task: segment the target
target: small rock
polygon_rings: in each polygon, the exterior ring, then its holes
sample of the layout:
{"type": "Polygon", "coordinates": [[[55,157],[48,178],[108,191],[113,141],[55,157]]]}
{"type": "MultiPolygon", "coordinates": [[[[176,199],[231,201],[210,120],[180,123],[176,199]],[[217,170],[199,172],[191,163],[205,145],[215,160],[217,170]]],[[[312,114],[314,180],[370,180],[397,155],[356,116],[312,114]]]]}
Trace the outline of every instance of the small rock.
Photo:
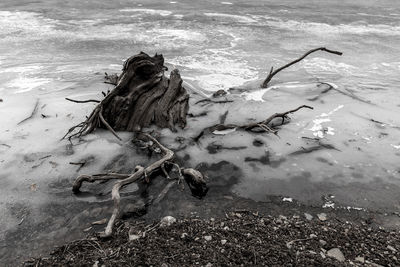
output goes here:
{"type": "Polygon", "coordinates": [[[204,239],[207,241],[211,241],[212,240],[212,236],[211,236],[207,235],[209,236],[204,236],[204,239]]]}
{"type": "Polygon", "coordinates": [[[313,217],[312,215],[308,213],[304,213],[306,219],[310,221],[314,218],[313,217]]]}
{"type": "Polygon", "coordinates": [[[129,234],[129,241],[132,241],[137,240],[141,237],[139,235],[133,234],[129,234]]]}
{"type": "Polygon", "coordinates": [[[214,266],[210,263],[208,263],[204,266],[207,267],[211,267],[214,266]]]}
{"type": "Polygon", "coordinates": [[[327,219],[327,215],[324,213],[319,213],[321,214],[317,214],[317,215],[319,219],[319,220],[324,221],[328,220],[327,219]]]}
{"type": "Polygon", "coordinates": [[[389,245],[386,247],[393,252],[394,252],[398,251],[393,247],[389,245]]]}
{"type": "Polygon", "coordinates": [[[287,220],[287,217],[282,215],[279,215],[279,219],[283,220],[287,220]]]}
{"type": "Polygon", "coordinates": [[[31,184],[30,186],[30,190],[33,191],[37,191],[37,184],[31,184]]]}
{"type": "Polygon", "coordinates": [[[168,264],[164,263],[160,265],[162,266],[160,267],[168,267],[168,264]]]}
{"type": "Polygon", "coordinates": [[[189,235],[186,233],[182,233],[181,238],[183,239],[189,235]]]}
{"type": "Polygon", "coordinates": [[[213,97],[218,97],[226,95],[228,93],[224,90],[221,89],[213,93],[213,97]]]}
{"type": "Polygon", "coordinates": [[[222,241],[221,239],[221,244],[224,245],[227,243],[227,240],[223,239],[222,241]]]}
{"type": "Polygon", "coordinates": [[[343,254],[339,248],[333,248],[329,250],[328,249],[327,254],[328,256],[334,258],[339,261],[342,262],[346,261],[345,260],[345,258],[343,254]]]}
{"type": "Polygon", "coordinates": [[[355,262],[356,261],[363,263],[365,262],[365,261],[364,257],[359,256],[355,258],[355,262]]]}
{"type": "Polygon", "coordinates": [[[324,259],[326,258],[326,255],[322,252],[320,252],[321,257],[324,259]]]}
{"type": "Polygon", "coordinates": [[[313,234],[309,234],[311,235],[308,237],[313,238],[317,238],[317,235],[313,234]]]}
{"type": "Polygon", "coordinates": [[[223,229],[226,231],[230,230],[231,229],[227,226],[226,225],[223,229]]]}
{"type": "Polygon", "coordinates": [[[324,246],[328,243],[326,241],[321,239],[320,241],[319,239],[319,243],[323,246],[324,246]]]}
{"type": "Polygon", "coordinates": [[[165,216],[165,217],[161,219],[160,223],[160,227],[164,227],[169,226],[176,222],[176,218],[175,218],[171,216],[165,216]]]}

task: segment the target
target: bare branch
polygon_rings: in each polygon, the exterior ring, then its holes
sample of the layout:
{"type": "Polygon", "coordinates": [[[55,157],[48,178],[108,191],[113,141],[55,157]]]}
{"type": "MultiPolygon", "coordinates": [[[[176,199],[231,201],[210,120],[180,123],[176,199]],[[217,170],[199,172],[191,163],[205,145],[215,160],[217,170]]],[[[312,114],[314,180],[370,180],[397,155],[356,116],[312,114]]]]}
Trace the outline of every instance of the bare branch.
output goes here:
{"type": "Polygon", "coordinates": [[[319,47],[321,48],[316,48],[311,50],[306,53],[301,57],[273,71],[273,67],[272,67],[270,72],[266,79],[263,82],[261,86],[263,88],[267,88],[269,83],[274,76],[278,73],[284,69],[285,69],[294,64],[299,62],[309,55],[309,54],[313,53],[317,51],[323,51],[334,54],[338,55],[342,55],[342,52],[331,50],[324,47],[319,47]]]}
{"type": "Polygon", "coordinates": [[[102,101],[92,99],[86,100],[76,100],[68,98],[64,98],[67,100],[75,103],[87,103],[92,102],[99,103],[102,101]]]}

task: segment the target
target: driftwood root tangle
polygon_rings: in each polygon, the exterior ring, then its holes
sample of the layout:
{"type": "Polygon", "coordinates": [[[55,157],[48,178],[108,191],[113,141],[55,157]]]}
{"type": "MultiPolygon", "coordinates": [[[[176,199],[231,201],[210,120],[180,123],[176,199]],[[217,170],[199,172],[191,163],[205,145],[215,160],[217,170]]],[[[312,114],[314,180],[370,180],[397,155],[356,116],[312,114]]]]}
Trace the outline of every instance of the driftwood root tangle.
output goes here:
{"type": "MultiPolygon", "coordinates": [[[[80,175],[75,181],[73,185],[73,192],[78,194],[83,182],[87,182],[92,183],[96,181],[101,181],[113,179],[118,179],[118,182],[115,183],[112,190],[112,197],[114,204],[113,212],[103,233],[101,233],[101,237],[109,237],[112,235],[114,223],[120,216],[120,190],[124,185],[149,179],[152,173],[161,170],[166,172],[164,164],[172,164],[178,167],[179,175],[178,182],[183,177],[189,186],[192,192],[192,194],[198,197],[203,197],[208,191],[204,177],[199,171],[191,168],[182,168],[177,164],[172,162],[174,156],[174,152],[162,145],[159,141],[149,134],[145,133],[141,133],[143,137],[153,142],[154,145],[160,149],[163,154],[162,158],[144,168],[141,166],[136,166],[134,172],[131,174],[123,174],[113,173],[90,175],[80,175]]],[[[169,183],[165,189],[160,194],[161,196],[165,195],[173,184],[169,183]]],[[[170,176],[166,173],[166,177],[170,179],[170,176]]],[[[157,199],[161,199],[160,195],[157,199]]],[[[157,203],[160,200],[156,200],[157,203]]]]}
{"type": "Polygon", "coordinates": [[[204,129],[195,137],[192,139],[196,142],[200,140],[200,138],[207,134],[212,133],[215,131],[219,131],[239,129],[247,131],[259,133],[262,132],[269,132],[274,134],[278,134],[277,133],[276,127],[282,125],[289,120],[288,115],[297,111],[304,108],[313,109],[313,107],[307,105],[303,105],[294,109],[281,113],[276,113],[264,120],[256,123],[245,124],[241,125],[233,124],[223,124],[223,122],[204,129]],[[278,118],[282,119],[276,123],[274,120],[278,118]]]}
{"type": "MultiPolygon", "coordinates": [[[[174,131],[176,130],[175,125],[183,129],[186,125],[186,117],[189,106],[188,103],[189,96],[186,90],[182,85],[182,80],[178,70],[173,70],[168,78],[163,74],[166,69],[163,56],[156,54],[153,58],[142,52],[139,54],[131,57],[125,61],[122,74],[118,77],[114,76],[111,78],[106,74],[111,84],[116,83],[116,87],[107,94],[104,93],[105,97],[96,107],[87,119],[83,122],[69,129],[68,133],[64,137],[69,136],[69,138],[82,136],[92,132],[98,127],[105,128],[111,131],[114,135],[118,137],[115,131],[128,131],[132,132],[139,131],[143,128],[153,124],[161,128],[168,128],[174,131]]],[[[84,101],[68,99],[70,101],[81,103],[92,102],[97,102],[97,100],[88,100],[84,101]]]]}

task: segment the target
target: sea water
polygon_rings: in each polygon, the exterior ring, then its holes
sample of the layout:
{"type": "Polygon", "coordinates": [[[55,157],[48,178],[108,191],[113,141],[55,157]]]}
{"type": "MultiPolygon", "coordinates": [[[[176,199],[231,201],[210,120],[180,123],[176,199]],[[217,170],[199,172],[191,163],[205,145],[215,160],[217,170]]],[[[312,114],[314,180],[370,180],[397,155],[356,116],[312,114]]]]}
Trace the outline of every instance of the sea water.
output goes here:
{"type": "MultiPolygon", "coordinates": [[[[78,173],[99,173],[116,155],[130,153],[129,147],[125,149],[107,132],[99,132],[87,137],[86,142],[72,148],[60,139],[69,127],[80,122],[94,108],[93,104],[80,105],[65,101],[65,97],[80,99],[101,99],[101,92],[113,88],[102,83],[104,72],[119,73],[124,59],[141,51],[151,54],[162,53],[170,70],[178,67],[187,87],[206,96],[219,89],[244,88],[241,96],[249,105],[219,107],[222,113],[230,107],[227,122],[243,122],[253,118],[261,120],[276,112],[283,112],[304,104],[312,105],[315,110],[295,113],[291,122],[280,130],[279,137],[266,135],[260,137],[266,145],[261,149],[247,149],[239,154],[231,150],[212,155],[205,148],[194,146],[187,150],[198,157],[187,162],[194,166],[201,162],[216,162],[223,159],[234,163],[243,170],[243,175],[233,189],[237,195],[263,201],[267,195],[279,195],[318,205],[321,195],[335,195],[339,205],[398,211],[400,195],[400,120],[398,114],[400,103],[400,4],[395,1],[312,1],[179,1],[44,1],[15,1],[3,0],[0,4],[0,137],[0,225],[0,240],[14,240],[19,232],[32,251],[41,249],[45,239],[50,247],[55,237],[64,235],[54,228],[49,235],[39,226],[58,213],[42,208],[50,203],[83,202],[67,194],[71,181],[78,173]],[[317,47],[325,47],[343,52],[343,57],[318,51],[276,76],[266,90],[259,87],[272,66],[276,68],[297,58],[307,51],[317,47]],[[315,145],[313,137],[335,148],[305,153],[295,153],[315,145]],[[77,166],[68,163],[92,159],[85,169],[77,171],[77,166]],[[253,160],[264,156],[267,150],[271,164],[267,165],[253,160]],[[38,109],[34,117],[22,123],[18,123],[30,116],[36,104],[38,109]],[[323,95],[318,94],[330,86],[334,89],[323,95]],[[32,237],[28,237],[29,227],[33,229],[32,237]]],[[[249,146],[256,136],[233,132],[217,140],[227,146],[249,146]]],[[[1,244],[1,256],[10,255],[11,247],[1,244]]],[[[136,156],[136,161],[145,163],[146,159],[136,156]]],[[[129,140],[130,134],[121,134],[125,141],[129,140]]],[[[71,203],[71,216],[77,211],[71,203]]]]}

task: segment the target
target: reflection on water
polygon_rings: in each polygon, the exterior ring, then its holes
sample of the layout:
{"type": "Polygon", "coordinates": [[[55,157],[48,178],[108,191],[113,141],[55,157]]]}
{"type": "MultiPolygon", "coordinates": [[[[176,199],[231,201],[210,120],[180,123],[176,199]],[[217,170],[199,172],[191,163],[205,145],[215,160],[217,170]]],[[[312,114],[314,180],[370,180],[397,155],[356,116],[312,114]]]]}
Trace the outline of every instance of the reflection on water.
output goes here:
{"type": "MultiPolygon", "coordinates": [[[[398,210],[399,196],[400,121],[396,112],[399,108],[400,64],[400,5],[392,1],[288,1],[178,1],[174,2],[162,1],[98,1],[94,4],[86,1],[17,1],[3,0],[0,4],[0,77],[0,147],[1,225],[0,240],[7,236],[8,231],[18,231],[18,224],[23,218],[35,227],[52,216],[68,215],[41,208],[51,203],[69,208],[70,216],[83,208],[76,203],[95,203],[93,199],[75,198],[69,194],[70,180],[79,173],[97,173],[117,155],[133,150],[129,145],[124,152],[108,133],[99,132],[86,138],[88,142],[72,147],[59,140],[67,128],[79,122],[93,108],[93,104],[77,105],[64,101],[65,97],[83,99],[100,97],[110,86],[101,83],[103,73],[119,72],[124,59],[140,51],[163,53],[169,68],[179,68],[189,88],[208,95],[213,91],[235,87],[238,96],[249,102],[232,105],[193,107],[192,111],[210,110],[211,117],[191,119],[183,135],[194,136],[197,129],[218,122],[220,116],[228,110],[227,123],[240,123],[254,119],[261,120],[275,112],[282,112],[304,104],[313,105],[314,111],[302,111],[292,115],[292,122],[279,130],[279,136],[264,135],[256,136],[236,131],[223,136],[207,136],[199,146],[189,146],[180,156],[191,155],[187,162],[193,166],[207,166],[224,161],[240,170],[241,176],[229,185],[230,190],[242,196],[264,201],[267,194],[288,196],[309,203],[320,203],[321,195],[333,194],[338,204],[374,209],[398,210]],[[323,46],[344,52],[342,57],[318,52],[276,76],[267,89],[260,89],[259,85],[271,66],[278,67],[301,55],[308,49],[323,46]],[[39,110],[37,116],[20,125],[16,124],[30,115],[38,98],[39,110]],[[82,169],[68,163],[88,160],[88,164],[82,169]]],[[[44,230],[36,229],[34,240],[44,240],[44,230]]],[[[86,215],[70,219],[75,227],[86,215]]],[[[214,173],[214,182],[221,180],[222,171],[214,173]]],[[[136,161],[145,162],[147,158],[131,155],[136,161]]],[[[61,235],[56,231],[47,238],[61,235]]],[[[123,138],[129,144],[129,133],[123,138]]]]}

